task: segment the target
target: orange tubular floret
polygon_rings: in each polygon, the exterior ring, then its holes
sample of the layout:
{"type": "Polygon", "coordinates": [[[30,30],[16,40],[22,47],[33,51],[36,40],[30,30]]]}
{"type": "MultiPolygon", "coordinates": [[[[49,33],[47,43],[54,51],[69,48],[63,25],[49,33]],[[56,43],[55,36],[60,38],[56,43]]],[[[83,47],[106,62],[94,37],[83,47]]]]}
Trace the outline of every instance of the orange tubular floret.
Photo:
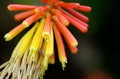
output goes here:
{"type": "Polygon", "coordinates": [[[67,59],[64,45],[62,37],[59,31],[59,30],[55,24],[54,22],[53,27],[54,32],[57,45],[58,50],[58,54],[60,62],[63,63],[67,63],[67,59]]]}
{"type": "Polygon", "coordinates": [[[72,54],[76,54],[78,52],[78,48],[76,46],[72,46],[66,41],[69,48],[72,54]]]}
{"type": "Polygon", "coordinates": [[[44,29],[44,35],[47,36],[45,35],[50,35],[51,31],[51,14],[49,13],[46,14],[46,19],[44,29]]]}
{"type": "Polygon", "coordinates": [[[87,28],[88,28],[88,24],[83,21],[82,21],[79,19],[75,17],[69,13],[62,9],[60,9],[60,10],[66,18],[69,20],[67,17],[68,16],[69,17],[81,24],[87,28]],[[66,15],[66,16],[65,16],[65,15],[66,15]]]}
{"type": "Polygon", "coordinates": [[[66,40],[67,41],[73,46],[77,46],[78,45],[78,41],[76,39],[68,29],[62,24],[56,16],[53,16],[52,18],[55,23],[57,24],[60,31],[66,40]]]}
{"type": "Polygon", "coordinates": [[[74,9],[80,10],[86,12],[90,12],[91,11],[91,7],[82,5],[79,5],[81,6],[74,9]]]}
{"type": "Polygon", "coordinates": [[[72,54],[76,54],[78,52],[78,48],[74,46],[75,47],[68,46],[72,54]]]}
{"type": "Polygon", "coordinates": [[[16,21],[20,21],[34,14],[36,12],[34,10],[30,10],[28,11],[22,12],[15,15],[14,17],[16,21]]]}
{"type": "Polygon", "coordinates": [[[71,13],[79,19],[80,19],[85,22],[88,22],[89,20],[90,19],[86,16],[78,12],[73,9],[69,8],[64,8],[71,13]]]}
{"type": "Polygon", "coordinates": [[[45,13],[43,12],[39,13],[38,13],[31,16],[24,20],[22,24],[26,27],[28,27],[33,23],[39,19],[40,17],[41,16],[45,13]]]}
{"type": "Polygon", "coordinates": [[[11,11],[26,10],[31,10],[37,8],[39,6],[28,5],[16,4],[11,4],[9,5],[8,6],[8,10],[11,11]]]}
{"type": "Polygon", "coordinates": [[[6,41],[8,41],[12,39],[22,31],[26,28],[21,24],[20,24],[18,25],[13,29],[5,35],[6,41]]]}
{"type": "Polygon", "coordinates": [[[52,9],[52,13],[54,13],[56,15],[63,25],[68,26],[69,24],[69,22],[62,14],[58,9],[52,9]]]}
{"type": "Polygon", "coordinates": [[[85,33],[86,33],[88,29],[87,30],[88,26],[88,25],[84,23],[85,24],[81,23],[83,22],[81,21],[68,13],[65,11],[61,9],[61,10],[64,15],[71,23],[72,24],[78,29],[82,32],[85,33]]]}
{"type": "Polygon", "coordinates": [[[58,2],[54,5],[57,6],[67,8],[75,8],[80,7],[80,4],[78,3],[69,3],[61,1],[58,2]]]}

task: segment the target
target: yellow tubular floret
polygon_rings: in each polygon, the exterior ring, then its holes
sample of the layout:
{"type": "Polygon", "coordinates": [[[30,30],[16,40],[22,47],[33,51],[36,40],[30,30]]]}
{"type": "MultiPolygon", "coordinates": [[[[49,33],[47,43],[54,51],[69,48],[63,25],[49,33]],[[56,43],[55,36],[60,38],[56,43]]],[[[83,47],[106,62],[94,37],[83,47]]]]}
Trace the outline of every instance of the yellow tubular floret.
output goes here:
{"type": "MultiPolygon", "coordinates": [[[[42,60],[42,64],[41,62],[42,67],[40,75],[40,79],[41,77],[42,79],[45,72],[45,70],[47,70],[49,62],[49,58],[54,54],[54,40],[52,26],[51,28],[51,32],[49,38],[44,40],[44,42],[42,48],[42,53],[44,57],[42,60]]],[[[53,62],[54,64],[54,61],[53,62]]]]}
{"type": "Polygon", "coordinates": [[[20,63],[21,61],[25,61],[26,60],[22,60],[22,58],[24,54],[27,50],[27,48],[28,48],[32,37],[34,33],[34,31],[35,31],[37,26],[36,25],[34,26],[33,27],[30,31],[25,34],[19,42],[15,49],[14,49],[11,59],[10,59],[8,64],[6,66],[3,71],[5,71],[1,73],[3,74],[0,74],[0,79],[3,79],[8,72],[7,78],[6,76],[6,79],[10,77],[11,73],[12,74],[12,78],[15,79],[15,78],[19,79],[17,78],[21,76],[22,75],[18,76],[19,70],[21,64],[20,63]]]}
{"type": "Polygon", "coordinates": [[[35,29],[36,31],[37,24],[35,24],[31,30],[25,34],[19,42],[15,49],[14,49],[13,53],[13,57],[17,54],[18,56],[22,57],[25,52],[29,46],[30,44],[30,42],[34,33],[35,29]],[[16,53],[16,54],[15,54],[15,53],[16,53]]]}
{"type": "Polygon", "coordinates": [[[46,19],[44,29],[43,36],[45,39],[49,38],[51,31],[51,15],[48,11],[48,13],[46,13],[46,19]]]}
{"type": "Polygon", "coordinates": [[[11,59],[17,56],[18,55],[18,51],[21,56],[22,56],[26,50],[29,45],[29,43],[35,30],[37,26],[35,26],[37,25],[33,26],[33,28],[28,32],[24,35],[17,45],[13,51],[11,58],[11,59]]]}
{"type": "Polygon", "coordinates": [[[53,30],[51,26],[51,32],[49,37],[50,38],[44,41],[47,43],[45,53],[45,55],[49,57],[54,53],[54,48],[53,50],[54,46],[54,43],[53,30]]]}
{"type": "Polygon", "coordinates": [[[36,31],[33,37],[32,42],[30,46],[30,50],[34,50],[35,53],[39,48],[41,48],[43,40],[43,39],[42,35],[45,21],[45,18],[43,18],[40,22],[39,24],[38,22],[38,26],[39,26],[36,31]]]}
{"type": "Polygon", "coordinates": [[[42,35],[45,21],[45,18],[43,18],[40,22],[39,24],[38,22],[38,27],[36,31],[34,36],[33,37],[30,47],[30,52],[29,56],[32,56],[33,58],[37,55],[36,54],[41,47],[43,42],[43,38],[42,35]]]}
{"type": "Polygon", "coordinates": [[[29,46],[32,39],[32,37],[35,31],[38,26],[37,22],[30,31],[22,38],[22,42],[21,45],[19,49],[20,55],[22,55],[26,50],[28,46],[29,46]]]}

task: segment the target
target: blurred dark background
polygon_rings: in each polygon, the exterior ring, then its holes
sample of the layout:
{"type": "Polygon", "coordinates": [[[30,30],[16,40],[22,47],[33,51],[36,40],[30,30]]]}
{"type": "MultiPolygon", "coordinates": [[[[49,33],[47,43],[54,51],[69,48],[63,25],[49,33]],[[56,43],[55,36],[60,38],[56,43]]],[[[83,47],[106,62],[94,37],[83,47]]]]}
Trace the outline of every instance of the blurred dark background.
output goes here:
{"type": "MultiPolygon", "coordinates": [[[[66,64],[67,66],[64,71],[62,70],[60,62],[59,62],[57,58],[55,65],[49,65],[48,71],[46,71],[46,75],[45,75],[44,79],[53,79],[51,78],[58,79],[98,79],[97,77],[95,78],[84,78],[89,75],[93,75],[96,73],[101,74],[97,76],[99,76],[107,74],[107,76],[112,77],[112,79],[120,79],[120,33],[120,13],[119,2],[116,0],[93,0],[95,1],[87,0],[65,0],[63,1],[75,2],[79,2],[79,3],[84,5],[88,5],[92,7],[92,11],[89,13],[82,13],[84,14],[90,18],[89,25],[89,29],[88,33],[84,34],[83,34],[80,32],[75,28],[71,26],[69,28],[71,31],[75,36],[78,39],[79,43],[78,47],[79,49],[78,53],[74,55],[70,53],[66,45],[67,56],[68,58],[68,64],[66,64]]],[[[16,22],[13,18],[14,14],[18,13],[16,12],[9,12],[7,9],[7,5],[11,3],[30,4],[35,4],[40,5],[39,0],[0,0],[0,65],[9,59],[13,50],[17,43],[24,33],[26,33],[26,30],[21,33],[11,41],[7,42],[5,42],[4,37],[3,39],[5,33],[6,33],[20,23],[21,22],[16,22]]]]}

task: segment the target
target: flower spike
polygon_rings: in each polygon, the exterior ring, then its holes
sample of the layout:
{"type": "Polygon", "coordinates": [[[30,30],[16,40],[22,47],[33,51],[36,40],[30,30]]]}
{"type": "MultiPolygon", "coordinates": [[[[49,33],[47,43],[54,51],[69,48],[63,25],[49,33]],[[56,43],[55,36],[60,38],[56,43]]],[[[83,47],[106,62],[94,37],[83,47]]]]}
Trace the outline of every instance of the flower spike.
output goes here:
{"type": "Polygon", "coordinates": [[[64,43],[65,41],[69,49],[72,54],[76,54],[78,51],[78,47],[77,49],[78,43],[78,41],[77,40],[68,28],[67,26],[68,26],[71,24],[83,33],[85,33],[87,32],[89,27],[87,23],[89,20],[89,18],[76,10],[79,10],[85,12],[89,12],[91,11],[91,7],[79,4],[80,3],[71,3],[65,2],[61,0],[41,0],[42,2],[46,4],[47,5],[41,6],[37,5],[33,5],[13,4],[9,4],[8,6],[8,10],[11,11],[24,11],[13,16],[16,21],[22,21],[22,23],[18,25],[4,36],[4,37],[6,41],[10,41],[12,39],[20,33],[26,28],[32,27],[20,40],[13,51],[10,60],[0,66],[0,79],[10,79],[8,78],[17,79],[43,79],[44,74],[45,76],[45,72],[48,68],[50,63],[51,64],[55,64],[55,53],[57,53],[60,62],[64,71],[65,68],[67,63],[69,63],[67,60],[67,55],[65,49],[67,48],[66,47],[64,43]],[[54,48],[54,44],[57,44],[57,52],[54,51],[55,47],[54,48]]]}

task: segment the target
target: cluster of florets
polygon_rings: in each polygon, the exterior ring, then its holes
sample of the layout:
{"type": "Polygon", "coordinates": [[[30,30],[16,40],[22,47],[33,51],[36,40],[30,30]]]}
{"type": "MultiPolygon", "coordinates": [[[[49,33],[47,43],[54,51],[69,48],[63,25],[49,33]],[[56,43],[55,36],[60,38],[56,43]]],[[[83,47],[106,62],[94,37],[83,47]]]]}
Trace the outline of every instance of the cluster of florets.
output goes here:
{"type": "Polygon", "coordinates": [[[78,3],[70,3],[58,0],[40,0],[43,2],[47,4],[47,5],[44,6],[32,5],[12,4],[8,5],[8,10],[11,11],[19,11],[23,10],[23,12],[16,14],[14,17],[16,21],[22,21],[23,19],[23,22],[17,26],[12,30],[6,34],[5,35],[5,40],[8,41],[12,39],[26,28],[32,25],[34,26],[21,38],[21,39],[15,48],[9,61],[0,66],[1,71],[0,74],[0,79],[4,79],[3,78],[7,79],[11,78],[16,79],[36,79],[43,78],[43,76],[48,67],[49,62],[50,63],[53,64],[55,63],[54,42],[54,36],[57,44],[59,61],[61,62],[63,70],[66,65],[65,65],[67,62],[67,59],[63,39],[63,37],[69,48],[72,53],[76,53],[78,51],[77,44],[78,46],[78,42],[76,39],[72,34],[67,27],[68,27],[70,23],[83,33],[86,33],[88,29],[88,25],[87,23],[89,19],[84,15],[78,12],[77,10],[83,11],[86,12],[90,12],[92,7],[81,5],[78,3]]]}

